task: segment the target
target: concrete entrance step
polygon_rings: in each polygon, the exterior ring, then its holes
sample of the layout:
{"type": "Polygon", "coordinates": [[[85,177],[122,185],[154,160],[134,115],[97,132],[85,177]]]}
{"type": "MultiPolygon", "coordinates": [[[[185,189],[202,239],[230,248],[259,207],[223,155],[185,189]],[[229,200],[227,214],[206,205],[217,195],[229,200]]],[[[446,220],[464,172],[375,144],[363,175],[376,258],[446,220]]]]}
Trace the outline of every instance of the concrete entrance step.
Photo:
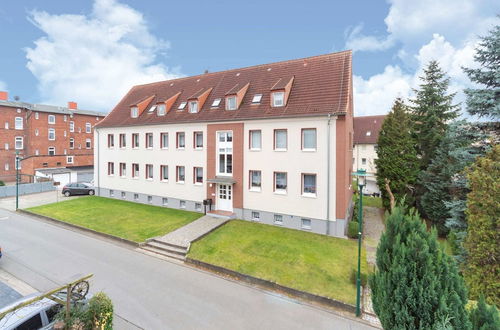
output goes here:
{"type": "Polygon", "coordinates": [[[144,245],[145,246],[165,251],[167,252],[184,256],[187,254],[187,248],[185,247],[175,246],[172,244],[166,244],[166,243],[153,240],[149,242],[144,245]]]}
{"type": "Polygon", "coordinates": [[[187,250],[188,247],[184,245],[176,244],[176,242],[170,242],[162,240],[158,238],[154,238],[150,240],[146,243],[148,244],[153,243],[151,244],[165,247],[169,247],[174,249],[183,250],[187,250]]]}
{"type": "Polygon", "coordinates": [[[237,218],[236,217],[236,214],[232,212],[216,210],[211,211],[207,212],[207,215],[216,218],[228,220],[237,218]]]}
{"type": "Polygon", "coordinates": [[[186,254],[182,255],[163,250],[164,249],[159,249],[155,247],[145,245],[140,248],[140,249],[151,253],[165,257],[183,261],[185,260],[186,254]]]}

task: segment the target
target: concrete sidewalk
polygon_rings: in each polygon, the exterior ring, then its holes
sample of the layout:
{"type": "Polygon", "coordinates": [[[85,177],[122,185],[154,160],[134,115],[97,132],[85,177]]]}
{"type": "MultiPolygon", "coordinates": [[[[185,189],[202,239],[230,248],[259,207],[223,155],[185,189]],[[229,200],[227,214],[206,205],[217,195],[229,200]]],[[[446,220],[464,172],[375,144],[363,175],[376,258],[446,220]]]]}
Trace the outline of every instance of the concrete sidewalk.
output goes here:
{"type": "MultiPolygon", "coordinates": [[[[62,195],[60,190],[52,191],[19,196],[19,208],[22,209],[53,203],[69,200],[75,198],[79,198],[83,196],[76,196],[66,197],[62,195]]],[[[16,196],[10,197],[0,198],[0,208],[2,208],[11,211],[15,211],[16,196]]]]}
{"type": "Polygon", "coordinates": [[[206,215],[192,222],[187,225],[180,228],[161,237],[155,238],[156,241],[160,241],[164,243],[183,247],[188,248],[191,242],[192,242],[200,237],[205,235],[216,228],[224,224],[229,219],[218,218],[206,215]]]}

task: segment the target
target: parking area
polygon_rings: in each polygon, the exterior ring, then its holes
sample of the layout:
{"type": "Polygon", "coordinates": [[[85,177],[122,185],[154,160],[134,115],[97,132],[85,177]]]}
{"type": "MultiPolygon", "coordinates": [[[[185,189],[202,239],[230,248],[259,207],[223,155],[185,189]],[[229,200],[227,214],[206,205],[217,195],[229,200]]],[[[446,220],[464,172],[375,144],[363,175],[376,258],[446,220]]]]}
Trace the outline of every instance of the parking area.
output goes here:
{"type": "Polygon", "coordinates": [[[1,269],[0,270],[0,309],[16,301],[22,297],[33,293],[38,292],[36,290],[24,282],[11,275],[11,274],[1,269]]]}
{"type": "MultiPolygon", "coordinates": [[[[64,201],[70,199],[76,198],[80,198],[82,196],[76,196],[66,197],[62,195],[60,190],[55,190],[57,191],[52,191],[40,193],[19,196],[19,208],[22,209],[41,205],[58,202],[64,201]]],[[[16,207],[16,198],[14,195],[13,197],[0,198],[0,208],[6,209],[11,211],[15,211],[16,207]]]]}

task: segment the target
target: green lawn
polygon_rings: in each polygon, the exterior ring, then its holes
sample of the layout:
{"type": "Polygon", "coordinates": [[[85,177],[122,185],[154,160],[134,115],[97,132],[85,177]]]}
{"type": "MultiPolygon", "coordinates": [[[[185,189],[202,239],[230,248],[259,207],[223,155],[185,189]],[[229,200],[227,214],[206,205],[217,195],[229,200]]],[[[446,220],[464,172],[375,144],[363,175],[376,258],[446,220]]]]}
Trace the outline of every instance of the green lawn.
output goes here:
{"type": "MultiPolygon", "coordinates": [[[[363,206],[382,208],[383,208],[382,204],[382,200],[380,197],[364,196],[363,197],[363,206]]],[[[357,205],[359,202],[357,198],[357,195],[353,195],[352,199],[357,205]]]]}
{"type": "MultiPolygon", "coordinates": [[[[272,281],[282,285],[328,297],[351,304],[355,304],[356,286],[350,282],[351,269],[357,268],[357,241],[330,237],[311,233],[237,220],[228,223],[202,239],[192,244],[188,257],[227,268],[256,277],[272,281]]],[[[362,257],[362,268],[365,273],[367,269],[365,253],[363,248],[362,257]]]]}
{"type": "Polygon", "coordinates": [[[89,196],[51,204],[44,205],[26,209],[28,211],[53,218],[70,223],[137,242],[142,242],[149,238],[165,234],[183,226],[195,220],[201,216],[199,213],[142,204],[119,200],[93,196],[89,196]]]}

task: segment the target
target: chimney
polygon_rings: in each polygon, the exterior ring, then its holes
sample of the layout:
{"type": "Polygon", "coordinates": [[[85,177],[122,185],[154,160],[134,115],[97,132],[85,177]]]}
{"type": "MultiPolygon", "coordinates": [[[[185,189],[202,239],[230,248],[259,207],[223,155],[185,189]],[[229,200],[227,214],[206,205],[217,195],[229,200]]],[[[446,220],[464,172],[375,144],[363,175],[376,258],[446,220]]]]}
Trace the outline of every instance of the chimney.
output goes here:
{"type": "Polygon", "coordinates": [[[68,109],[72,110],[76,110],[77,108],[77,103],[72,101],[69,101],[68,104],[68,109]]]}
{"type": "Polygon", "coordinates": [[[8,99],[8,92],[4,91],[0,91],[0,100],[2,100],[7,101],[8,99]]]}

